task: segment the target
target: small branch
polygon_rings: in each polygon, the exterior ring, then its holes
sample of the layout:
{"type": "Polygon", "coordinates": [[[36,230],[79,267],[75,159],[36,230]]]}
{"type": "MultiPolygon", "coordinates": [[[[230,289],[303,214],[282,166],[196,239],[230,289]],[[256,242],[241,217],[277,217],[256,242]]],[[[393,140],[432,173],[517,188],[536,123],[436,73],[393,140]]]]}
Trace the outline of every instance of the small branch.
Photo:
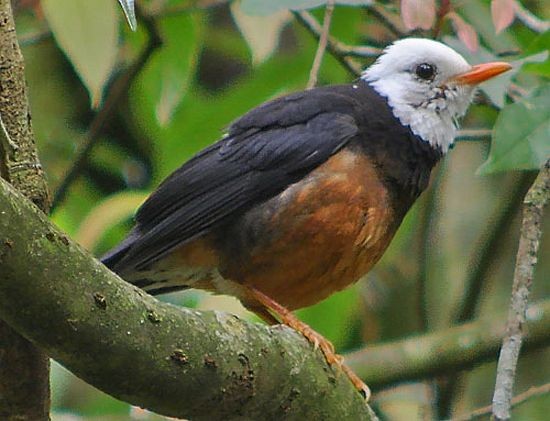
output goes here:
{"type": "MultiPolygon", "coordinates": [[[[326,48],[347,70],[355,76],[360,76],[362,71],[362,66],[357,62],[348,56],[351,48],[328,36],[326,48]]],[[[320,40],[322,32],[322,28],[313,16],[309,13],[305,11],[295,11],[293,13],[297,21],[303,26],[318,40],[320,40]]]]}
{"type": "Polygon", "coordinates": [[[47,218],[5,182],[0,180],[0,286],[0,316],[82,379],[119,399],[169,416],[199,420],[238,419],[336,419],[343,414],[354,420],[372,419],[365,401],[342,372],[328,366],[320,350],[315,350],[303,336],[286,326],[270,326],[243,321],[234,316],[218,312],[200,312],[160,302],[116,276],[50,223],[47,218]]]}
{"type": "MultiPolygon", "coordinates": [[[[400,382],[415,381],[442,375],[448,375],[469,369],[486,361],[496,360],[505,328],[504,323],[481,319],[470,323],[382,344],[371,344],[357,351],[344,355],[346,364],[374,390],[400,382]]],[[[531,305],[528,311],[529,316],[525,329],[527,333],[524,351],[531,351],[547,347],[550,343],[550,298],[531,305]]]]}
{"type": "Polygon", "coordinates": [[[464,129],[459,131],[456,137],[455,141],[477,141],[481,140],[490,139],[492,134],[492,129],[464,129]]]}
{"type": "Polygon", "coordinates": [[[151,18],[157,18],[184,13],[188,13],[197,10],[202,10],[222,5],[231,1],[229,0],[196,0],[192,1],[189,1],[164,7],[165,5],[157,4],[160,2],[153,3],[144,11],[144,15],[151,18]]]}
{"type": "MultiPolygon", "coordinates": [[[[511,407],[514,408],[524,403],[533,398],[545,395],[550,393],[550,383],[548,383],[543,385],[529,388],[528,390],[514,397],[511,402],[511,407]]],[[[477,419],[486,416],[490,415],[492,410],[492,406],[488,404],[488,406],[477,409],[468,414],[452,418],[450,421],[468,421],[477,419]]]]}
{"type": "Polygon", "coordinates": [[[441,0],[440,5],[437,11],[436,17],[436,21],[432,33],[432,38],[437,38],[440,34],[445,16],[451,11],[451,4],[450,0],[441,0]]]}
{"type": "Polygon", "coordinates": [[[369,46],[349,46],[343,43],[339,43],[339,48],[342,54],[351,57],[368,57],[370,58],[379,56],[383,51],[383,49],[375,47],[369,46]]]}
{"type": "Polygon", "coordinates": [[[495,389],[493,397],[492,413],[496,421],[510,419],[510,410],[517,363],[523,340],[528,298],[531,288],[533,275],[537,260],[537,254],[542,231],[542,216],[550,195],[550,158],[541,170],[535,181],[525,197],[524,204],[524,211],[520,239],[516,261],[516,266],[505,336],[498,361],[495,389]]]}
{"type": "Polygon", "coordinates": [[[52,37],[52,32],[48,29],[45,29],[37,31],[23,34],[19,38],[19,43],[21,47],[23,47],[36,44],[52,37]]]}
{"type": "Polygon", "coordinates": [[[71,185],[83,171],[89,155],[99,137],[106,125],[112,117],[117,106],[127,93],[129,87],[133,81],[160,43],[160,37],[153,22],[148,19],[143,19],[143,22],[148,29],[149,33],[149,40],[147,45],[132,66],[112,83],[103,106],[95,116],[91,123],[87,133],[70,167],[67,171],[63,179],[60,183],[55,193],[52,205],[52,211],[56,209],[63,201],[71,185]]]}
{"type": "Polygon", "coordinates": [[[533,14],[527,9],[517,0],[515,3],[515,13],[517,18],[526,26],[532,30],[538,33],[542,33],[550,29],[550,22],[539,18],[533,14]]]}
{"type": "Polygon", "coordinates": [[[403,26],[399,17],[396,15],[386,10],[385,6],[379,2],[375,2],[368,7],[372,14],[398,38],[402,38],[407,36],[408,34],[407,30],[403,26]]]}
{"type": "Polygon", "coordinates": [[[305,89],[310,89],[316,86],[318,78],[318,75],[322,61],[327,45],[330,28],[332,17],[334,10],[334,0],[328,0],[325,9],[322,31],[320,35],[319,40],[318,46],[310,73],[308,82],[305,89]]]}

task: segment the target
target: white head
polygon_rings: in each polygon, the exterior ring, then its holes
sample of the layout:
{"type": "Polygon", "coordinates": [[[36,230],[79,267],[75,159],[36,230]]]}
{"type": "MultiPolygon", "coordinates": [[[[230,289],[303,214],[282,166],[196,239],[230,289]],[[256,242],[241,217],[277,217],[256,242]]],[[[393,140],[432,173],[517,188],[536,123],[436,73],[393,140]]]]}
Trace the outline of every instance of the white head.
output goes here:
{"type": "Polygon", "coordinates": [[[446,45],[429,39],[409,38],[397,41],[388,47],[372,66],[365,70],[362,76],[378,93],[387,98],[395,116],[405,125],[409,126],[414,133],[433,146],[446,152],[453,141],[457,130],[457,119],[465,114],[472,99],[477,84],[511,68],[507,63],[491,63],[475,66],[470,66],[461,55],[446,45]]]}

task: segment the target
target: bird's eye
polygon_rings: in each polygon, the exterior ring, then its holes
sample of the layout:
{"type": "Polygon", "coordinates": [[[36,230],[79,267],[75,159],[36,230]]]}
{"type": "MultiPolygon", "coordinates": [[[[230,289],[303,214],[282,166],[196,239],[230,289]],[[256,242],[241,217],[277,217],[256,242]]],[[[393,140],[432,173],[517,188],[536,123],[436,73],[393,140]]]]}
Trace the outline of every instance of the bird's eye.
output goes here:
{"type": "Polygon", "coordinates": [[[415,70],[415,74],[420,78],[426,80],[431,80],[434,78],[436,70],[434,66],[430,64],[426,63],[423,63],[416,66],[415,70]]]}

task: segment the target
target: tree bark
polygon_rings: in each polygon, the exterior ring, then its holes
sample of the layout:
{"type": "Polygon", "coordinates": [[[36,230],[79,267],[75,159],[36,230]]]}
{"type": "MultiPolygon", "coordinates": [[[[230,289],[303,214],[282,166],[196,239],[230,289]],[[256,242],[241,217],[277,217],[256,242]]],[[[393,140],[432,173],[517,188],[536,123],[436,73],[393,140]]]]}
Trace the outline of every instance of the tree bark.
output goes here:
{"type": "Polygon", "coordinates": [[[345,375],[336,368],[328,367],[322,354],[295,331],[283,326],[268,327],[264,325],[245,322],[233,316],[216,312],[200,312],[179,308],[159,301],[120,279],[55,228],[40,211],[22,197],[8,184],[0,180],[0,316],[26,337],[43,348],[54,358],[89,383],[120,399],[165,415],[191,418],[195,420],[233,419],[239,416],[251,419],[371,419],[370,409],[345,375]]]}
{"type": "MultiPolygon", "coordinates": [[[[6,179],[34,203],[46,212],[49,205],[46,181],[38,159],[31,124],[30,113],[26,93],[23,60],[17,41],[10,0],[0,0],[0,176],[6,179]]],[[[0,420],[29,420],[36,421],[49,419],[49,359],[46,354],[22,337],[0,319],[0,420]]],[[[3,214],[0,218],[5,219],[3,214]]]]}

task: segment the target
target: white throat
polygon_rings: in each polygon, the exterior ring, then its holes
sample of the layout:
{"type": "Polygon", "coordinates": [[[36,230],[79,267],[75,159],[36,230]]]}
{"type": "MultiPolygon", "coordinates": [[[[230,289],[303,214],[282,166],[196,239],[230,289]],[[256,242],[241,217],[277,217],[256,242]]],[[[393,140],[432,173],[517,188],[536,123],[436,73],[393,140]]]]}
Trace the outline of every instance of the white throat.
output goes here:
{"type": "MultiPolygon", "coordinates": [[[[364,73],[362,77],[365,80],[381,95],[386,97],[393,113],[403,125],[409,126],[412,132],[423,140],[430,143],[435,148],[439,148],[443,153],[447,152],[454,141],[458,127],[458,118],[463,115],[462,106],[455,107],[448,101],[449,97],[453,95],[453,91],[446,90],[445,95],[447,99],[437,98],[438,93],[434,91],[434,97],[429,101],[425,101],[417,103],[409,103],[400,94],[404,89],[400,86],[393,90],[394,85],[387,83],[387,80],[381,80],[370,82],[364,73]]],[[[470,98],[468,98],[465,107],[470,103],[470,98]]],[[[443,91],[439,89],[439,95],[443,91]]]]}

